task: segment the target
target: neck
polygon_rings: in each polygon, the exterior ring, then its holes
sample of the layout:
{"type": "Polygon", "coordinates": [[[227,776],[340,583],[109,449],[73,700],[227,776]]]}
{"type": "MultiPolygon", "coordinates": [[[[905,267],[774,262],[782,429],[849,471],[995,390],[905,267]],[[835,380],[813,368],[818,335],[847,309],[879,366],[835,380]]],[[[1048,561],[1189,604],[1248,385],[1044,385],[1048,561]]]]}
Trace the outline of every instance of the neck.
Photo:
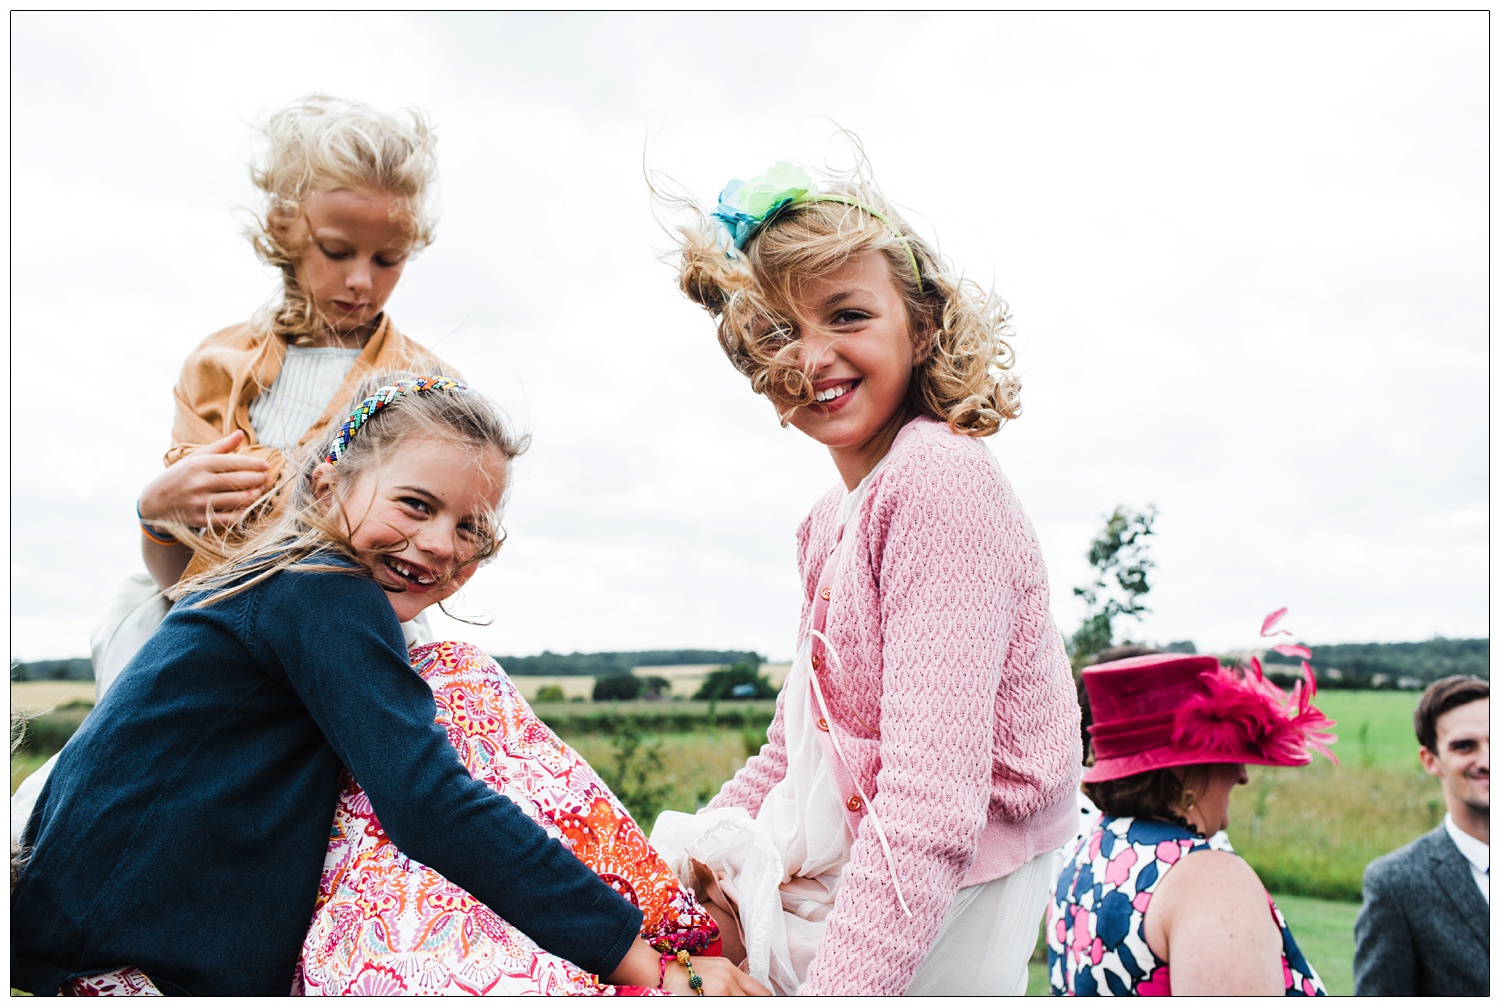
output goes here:
{"type": "Polygon", "coordinates": [[[342,332],[320,325],[312,332],[296,339],[297,345],[313,348],[331,348],[362,349],[374,333],[383,319],[383,315],[379,315],[371,322],[346,332],[342,332]]]}
{"type": "Polygon", "coordinates": [[[909,405],[899,410],[867,441],[860,445],[843,448],[830,447],[829,451],[847,490],[853,490],[880,462],[888,453],[898,433],[917,414],[909,405]]]}
{"type": "Polygon", "coordinates": [[[1482,810],[1473,808],[1466,804],[1455,802],[1456,806],[1450,805],[1449,812],[1456,826],[1463,832],[1489,846],[1489,817],[1487,808],[1482,810]]]}

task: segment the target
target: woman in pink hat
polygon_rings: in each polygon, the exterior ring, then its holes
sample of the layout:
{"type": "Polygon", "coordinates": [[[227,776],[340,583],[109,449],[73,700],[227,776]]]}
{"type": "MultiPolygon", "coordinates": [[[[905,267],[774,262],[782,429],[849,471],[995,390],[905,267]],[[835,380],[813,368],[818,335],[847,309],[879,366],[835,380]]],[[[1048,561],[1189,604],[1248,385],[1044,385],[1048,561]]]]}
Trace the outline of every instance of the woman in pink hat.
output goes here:
{"type": "Polygon", "coordinates": [[[1096,826],[1069,849],[1052,897],[1047,930],[1050,986],[1054,995],[1250,994],[1325,995],[1323,983],[1299,950],[1283,918],[1253,869],[1233,851],[1226,835],[1231,791],[1247,780],[1245,765],[1306,766],[1309,746],[1330,757],[1331,721],[1311,704],[1316,687],[1310,665],[1290,697],[1264,678],[1257,659],[1245,673],[1221,666],[1214,656],[1151,654],[1085,668],[1082,679],[1093,711],[1091,768],[1084,774],[1084,791],[1104,813],[1096,826]]]}

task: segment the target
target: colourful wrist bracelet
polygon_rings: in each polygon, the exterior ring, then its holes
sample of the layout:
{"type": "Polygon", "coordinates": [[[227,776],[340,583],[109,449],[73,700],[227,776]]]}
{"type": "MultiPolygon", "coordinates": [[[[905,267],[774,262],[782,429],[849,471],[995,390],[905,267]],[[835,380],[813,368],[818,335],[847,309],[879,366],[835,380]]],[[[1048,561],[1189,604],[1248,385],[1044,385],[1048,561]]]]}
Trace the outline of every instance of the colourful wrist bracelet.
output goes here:
{"type": "Polygon", "coordinates": [[[139,503],[137,503],[136,511],[141,531],[146,538],[157,544],[165,546],[178,544],[179,540],[170,534],[153,527],[146,522],[140,512],[139,503]]]}
{"type": "Polygon", "coordinates": [[[697,975],[692,966],[690,956],[686,949],[679,949],[676,953],[676,960],[686,968],[689,976],[689,985],[696,996],[704,996],[702,979],[697,975]]]}

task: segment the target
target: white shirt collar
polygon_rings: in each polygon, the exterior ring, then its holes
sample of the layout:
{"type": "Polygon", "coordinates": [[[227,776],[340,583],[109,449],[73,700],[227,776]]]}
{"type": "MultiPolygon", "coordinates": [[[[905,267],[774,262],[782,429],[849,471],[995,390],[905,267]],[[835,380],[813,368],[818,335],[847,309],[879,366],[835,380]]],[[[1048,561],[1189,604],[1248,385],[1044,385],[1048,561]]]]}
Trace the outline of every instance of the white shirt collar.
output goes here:
{"type": "Polygon", "coordinates": [[[1473,867],[1482,872],[1486,872],[1489,866],[1489,848],[1487,844],[1458,828],[1450,812],[1444,819],[1444,826],[1448,834],[1460,851],[1473,867]]]}

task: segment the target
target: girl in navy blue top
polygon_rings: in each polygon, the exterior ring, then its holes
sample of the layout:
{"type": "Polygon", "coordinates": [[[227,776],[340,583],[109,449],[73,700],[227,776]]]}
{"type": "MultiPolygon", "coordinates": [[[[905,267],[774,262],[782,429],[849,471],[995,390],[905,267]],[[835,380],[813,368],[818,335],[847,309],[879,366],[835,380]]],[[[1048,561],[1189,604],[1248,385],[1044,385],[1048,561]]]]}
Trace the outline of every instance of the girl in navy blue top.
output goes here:
{"type": "MultiPolygon", "coordinates": [[[[661,956],[638,937],[643,915],[507,799],[470,777],[435,721],[433,693],[409,664],[399,623],[456,592],[501,543],[498,519],[511,459],[525,448],[488,401],[447,378],[396,376],[367,394],[319,455],[305,460],[285,514],[210,573],[178,585],[181,600],[62,753],[25,832],[29,856],[12,895],[12,986],[44,996],[81,978],[121,970],[170,993],[284,995],[291,989],[298,952],[313,909],[342,767],[351,770],[398,849],[466,889],[546,949],[616,983],[657,986],[661,956]]],[[[710,992],[732,993],[742,986],[733,970],[705,958],[699,963],[710,992]]]]}

